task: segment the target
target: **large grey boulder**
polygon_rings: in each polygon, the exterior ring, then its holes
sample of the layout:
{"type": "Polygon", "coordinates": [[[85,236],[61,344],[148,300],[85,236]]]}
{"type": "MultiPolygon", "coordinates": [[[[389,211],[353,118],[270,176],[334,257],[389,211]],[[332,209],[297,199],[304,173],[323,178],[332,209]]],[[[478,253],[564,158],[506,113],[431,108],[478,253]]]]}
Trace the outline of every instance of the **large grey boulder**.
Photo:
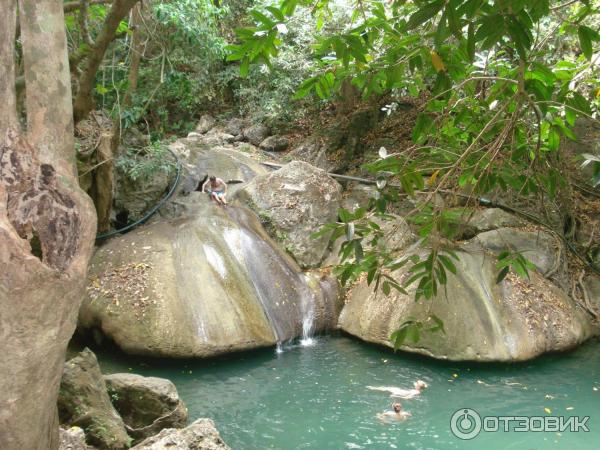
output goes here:
{"type": "Polygon", "coordinates": [[[600,276],[594,274],[590,274],[582,279],[583,300],[589,310],[596,315],[596,317],[600,318],[600,276]]]}
{"type": "Polygon", "coordinates": [[[211,116],[206,114],[206,115],[201,116],[199,122],[196,127],[197,132],[202,134],[206,133],[212,129],[215,125],[216,124],[216,120],[211,116]]]}
{"type": "MultiPolygon", "coordinates": [[[[363,281],[351,288],[349,297],[339,319],[341,329],[366,341],[393,347],[389,336],[407,320],[426,321],[432,313],[444,321],[445,332],[423,332],[418,343],[406,340],[401,350],[424,354],[440,359],[486,361],[520,361],[529,359],[546,352],[566,350],[579,344],[596,333],[585,313],[561,290],[534,271],[530,272],[531,280],[522,279],[511,273],[500,284],[496,284],[497,272],[495,258],[483,251],[460,251],[456,265],[458,272],[456,276],[449,274],[447,285],[431,300],[414,301],[415,282],[405,295],[393,290],[388,296],[375,292],[363,281]]],[[[408,271],[410,263],[391,275],[402,284],[412,275],[408,271]]]]}
{"type": "Polygon", "coordinates": [[[249,181],[256,176],[268,173],[267,168],[246,154],[236,150],[230,145],[211,146],[207,145],[201,141],[193,142],[185,139],[176,141],[170,147],[178,156],[182,162],[183,174],[178,193],[186,195],[200,188],[199,184],[209,175],[215,175],[230,183],[228,187],[229,194],[233,195],[244,183],[249,181]]]}
{"type": "Polygon", "coordinates": [[[186,426],[188,415],[187,408],[178,395],[175,385],[167,379],[154,377],[146,377],[129,373],[118,373],[104,376],[108,392],[114,406],[125,422],[129,435],[138,441],[156,434],[164,428],[181,428],[186,426]]]}
{"type": "Polygon", "coordinates": [[[336,319],[322,313],[331,310],[338,296],[330,297],[324,281],[302,272],[295,262],[270,239],[253,213],[245,208],[232,206],[224,208],[217,206],[200,193],[194,191],[189,196],[177,199],[181,209],[173,214],[113,239],[98,249],[92,259],[89,271],[88,295],[80,311],[79,327],[99,329],[128,353],[173,357],[206,357],[233,351],[269,346],[302,335],[308,328],[316,331],[333,328],[336,319]]]}
{"type": "Polygon", "coordinates": [[[526,226],[527,222],[519,217],[504,210],[499,208],[480,208],[473,210],[462,208],[455,208],[454,210],[458,216],[458,221],[457,238],[462,239],[469,239],[480,233],[501,228],[517,228],[526,226]]]}
{"type": "Polygon", "coordinates": [[[132,448],[132,450],[230,450],[230,448],[222,439],[214,423],[211,419],[202,418],[197,420],[187,427],[183,429],[164,429],[158,434],[149,438],[132,448]]]}
{"type": "Polygon", "coordinates": [[[341,201],[341,186],[324,171],[302,161],[294,161],[269,174],[256,177],[238,192],[237,198],[252,208],[259,216],[269,232],[278,239],[293,256],[302,267],[313,267],[318,265],[326,255],[329,235],[324,235],[316,239],[311,236],[325,224],[336,220],[341,201]]]}
{"type": "Polygon", "coordinates": [[[289,142],[287,138],[283,136],[274,135],[268,137],[260,143],[260,148],[267,151],[273,151],[277,152],[286,150],[289,146],[289,142]]]}
{"type": "Polygon", "coordinates": [[[508,228],[504,227],[478,234],[472,241],[481,245],[488,251],[496,255],[505,250],[518,251],[526,258],[536,265],[540,272],[545,275],[554,273],[558,270],[560,262],[562,247],[562,243],[556,238],[549,233],[541,230],[531,231],[508,228]]]}
{"type": "Polygon", "coordinates": [[[243,130],[243,135],[245,139],[249,141],[252,145],[258,146],[269,136],[270,132],[268,127],[261,124],[253,125],[248,127],[243,130]]]}
{"type": "Polygon", "coordinates": [[[80,427],[85,430],[87,442],[101,449],[118,450],[128,448],[130,443],[130,439],[126,431],[123,421],[111,403],[106,389],[106,385],[103,378],[95,356],[89,349],[85,349],[77,356],[66,362],[60,388],[58,400],[58,411],[61,424],[80,427]]]}
{"type": "Polygon", "coordinates": [[[225,128],[226,132],[236,137],[242,135],[244,129],[247,125],[246,121],[240,118],[234,118],[225,123],[225,128]]]}

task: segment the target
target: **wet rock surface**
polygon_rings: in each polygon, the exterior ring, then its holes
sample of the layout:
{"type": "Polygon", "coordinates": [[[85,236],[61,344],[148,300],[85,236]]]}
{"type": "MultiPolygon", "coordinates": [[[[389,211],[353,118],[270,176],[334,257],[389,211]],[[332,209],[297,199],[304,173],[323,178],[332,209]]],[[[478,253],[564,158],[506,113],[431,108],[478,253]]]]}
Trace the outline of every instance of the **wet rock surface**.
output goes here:
{"type": "Polygon", "coordinates": [[[167,449],[172,450],[230,450],[230,447],[223,441],[212,420],[204,418],[197,420],[187,427],[183,429],[167,429],[163,430],[158,434],[145,440],[131,449],[133,450],[163,450],[167,449]]]}
{"type": "Polygon", "coordinates": [[[89,349],[85,350],[65,363],[64,373],[61,382],[58,401],[58,407],[60,422],[70,426],[78,426],[85,430],[86,439],[88,443],[100,449],[119,450],[128,448],[130,440],[123,421],[111,403],[96,357],[89,349]]]}
{"type": "Polygon", "coordinates": [[[186,426],[188,417],[187,408],[179,396],[174,384],[167,379],[154,377],[146,377],[129,373],[118,373],[104,376],[106,384],[112,403],[124,421],[129,435],[138,441],[156,434],[164,428],[181,428],[186,426]]]}
{"type": "Polygon", "coordinates": [[[319,316],[319,311],[329,311],[338,298],[330,298],[311,274],[304,274],[292,259],[281,250],[268,236],[253,213],[242,207],[220,207],[210,202],[202,193],[194,192],[180,201],[180,208],[167,218],[158,219],[123,236],[112,239],[96,252],[90,264],[88,294],[80,311],[79,327],[99,329],[128,353],[176,357],[211,356],[228,352],[268,346],[302,335],[307,327],[315,331],[333,328],[332,317],[319,316]]]}
{"type": "Polygon", "coordinates": [[[323,259],[327,253],[328,234],[315,239],[312,234],[320,230],[323,225],[336,219],[341,200],[342,187],[322,170],[303,162],[294,161],[269,174],[256,177],[237,193],[237,198],[256,212],[269,231],[294,257],[302,267],[316,267],[323,259]]]}

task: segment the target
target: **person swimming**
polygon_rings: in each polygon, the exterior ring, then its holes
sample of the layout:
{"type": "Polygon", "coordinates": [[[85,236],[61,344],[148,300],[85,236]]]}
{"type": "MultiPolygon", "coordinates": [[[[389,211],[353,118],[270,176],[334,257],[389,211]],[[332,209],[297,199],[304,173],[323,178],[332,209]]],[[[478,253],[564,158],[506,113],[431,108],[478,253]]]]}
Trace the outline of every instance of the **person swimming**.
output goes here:
{"type": "Polygon", "coordinates": [[[427,383],[421,380],[417,380],[414,384],[414,389],[402,389],[397,387],[373,386],[367,386],[367,389],[379,391],[390,392],[390,397],[395,397],[399,398],[408,399],[413,398],[419,395],[424,389],[428,387],[427,383]]]}
{"type": "Polygon", "coordinates": [[[405,420],[412,415],[410,412],[404,411],[402,405],[398,402],[392,404],[392,411],[385,411],[381,413],[378,413],[376,417],[381,421],[386,422],[390,420],[401,421],[405,420]]]}

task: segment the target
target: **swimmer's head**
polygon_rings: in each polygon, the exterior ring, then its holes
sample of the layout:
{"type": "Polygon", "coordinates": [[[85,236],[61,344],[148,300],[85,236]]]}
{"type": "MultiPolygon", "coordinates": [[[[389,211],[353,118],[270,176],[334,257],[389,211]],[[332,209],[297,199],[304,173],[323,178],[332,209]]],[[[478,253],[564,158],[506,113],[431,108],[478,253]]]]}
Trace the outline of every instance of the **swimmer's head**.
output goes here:
{"type": "Polygon", "coordinates": [[[401,412],[402,408],[402,405],[399,403],[393,403],[392,405],[393,411],[397,413],[401,412]]]}
{"type": "Polygon", "coordinates": [[[212,175],[209,177],[210,182],[211,181],[212,182],[216,181],[216,176],[212,175]]]}
{"type": "Polygon", "coordinates": [[[417,380],[414,384],[415,389],[419,391],[421,391],[429,386],[422,380],[417,380]]]}

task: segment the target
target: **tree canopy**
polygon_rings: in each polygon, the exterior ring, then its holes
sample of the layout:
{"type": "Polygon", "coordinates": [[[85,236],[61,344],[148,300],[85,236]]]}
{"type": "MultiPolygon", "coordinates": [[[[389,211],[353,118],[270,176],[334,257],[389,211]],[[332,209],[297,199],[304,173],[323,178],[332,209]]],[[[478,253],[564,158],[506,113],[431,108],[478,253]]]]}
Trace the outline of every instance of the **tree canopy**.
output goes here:
{"type": "MultiPolygon", "coordinates": [[[[598,5],[591,1],[507,0],[356,1],[351,22],[318,35],[312,56],[316,73],[300,85],[294,98],[314,95],[323,100],[338,96],[344,83],[350,82],[364,98],[380,96],[390,99],[384,110],[393,115],[401,98],[417,99],[420,112],[412,130],[413,145],[407,150],[393,154],[381,147],[378,159],[365,166],[378,178],[378,198],[372,203],[372,210],[340,211],[340,221],[326,227],[323,232],[334,230],[333,238],[347,235],[341,252],[346,261],[337,269],[342,282],[352,281],[364,274],[386,293],[416,283],[416,300],[435,297],[450,273],[456,273],[454,243],[457,213],[436,205],[435,196],[440,193],[464,196],[469,207],[482,202],[495,192],[509,192],[515,199],[533,199],[545,208],[568,215],[571,199],[566,157],[560,142],[578,139],[572,130],[578,117],[596,120],[600,96],[598,5]],[[397,260],[376,244],[382,234],[372,215],[385,215],[388,207],[401,195],[419,195],[418,202],[408,219],[418,226],[420,238],[431,249],[427,258],[409,257],[397,260]],[[390,272],[410,262],[411,277],[403,286],[391,277],[390,272]]],[[[287,30],[286,24],[299,8],[311,13],[317,30],[326,29],[334,17],[337,2],[285,0],[279,4],[249,11],[255,24],[236,30],[239,42],[228,47],[230,61],[240,61],[240,74],[246,75],[252,63],[271,65],[287,30]]],[[[508,249],[498,257],[499,283],[511,268],[524,277],[532,266],[523,256],[508,249]]],[[[416,337],[424,324],[408,323],[394,336],[398,344],[409,335],[416,337]]],[[[431,329],[441,329],[439,319],[433,317],[431,329]]],[[[599,164],[593,155],[585,155],[588,164],[599,164]]],[[[596,168],[593,183],[600,184],[600,174],[596,168]]],[[[586,260],[592,270],[599,270],[586,260]]]]}

